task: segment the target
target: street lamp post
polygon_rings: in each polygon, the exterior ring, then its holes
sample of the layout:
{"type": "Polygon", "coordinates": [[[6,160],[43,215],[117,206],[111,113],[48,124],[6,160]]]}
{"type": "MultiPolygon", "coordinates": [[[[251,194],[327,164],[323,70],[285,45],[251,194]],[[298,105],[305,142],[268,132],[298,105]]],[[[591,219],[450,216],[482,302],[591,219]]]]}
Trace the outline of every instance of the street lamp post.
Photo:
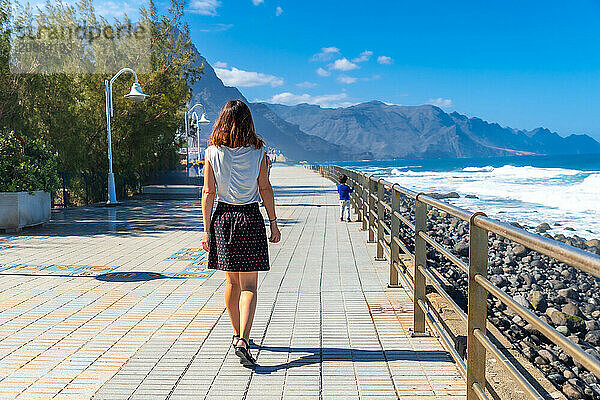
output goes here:
{"type": "Polygon", "coordinates": [[[200,125],[206,125],[211,122],[206,118],[206,109],[201,103],[197,103],[190,108],[190,109],[186,111],[185,116],[186,147],[187,148],[186,163],[186,170],[189,177],[189,119],[193,122],[195,120],[197,125],[196,128],[196,134],[198,153],[198,161],[200,158],[200,125]],[[192,111],[197,107],[202,107],[203,112],[200,118],[198,118],[198,114],[194,111],[193,114],[192,111]],[[191,112],[191,118],[187,119],[191,112]]]}
{"type": "Polygon", "coordinates": [[[123,68],[109,80],[105,80],[105,94],[106,98],[105,102],[106,108],[108,144],[108,160],[109,164],[108,181],[108,196],[107,205],[117,205],[115,185],[112,162],[111,124],[111,118],[113,115],[113,110],[112,87],[113,83],[122,73],[127,72],[134,74],[134,82],[129,93],[124,96],[124,97],[137,102],[143,101],[148,95],[144,94],[140,85],[135,71],[129,68],[123,68]]]}

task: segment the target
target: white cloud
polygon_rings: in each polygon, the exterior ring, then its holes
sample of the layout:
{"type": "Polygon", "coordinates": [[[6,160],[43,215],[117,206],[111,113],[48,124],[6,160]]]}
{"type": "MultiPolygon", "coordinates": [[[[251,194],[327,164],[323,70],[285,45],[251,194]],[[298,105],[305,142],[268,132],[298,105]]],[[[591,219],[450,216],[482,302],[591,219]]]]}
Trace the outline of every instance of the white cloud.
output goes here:
{"type": "Polygon", "coordinates": [[[276,9],[275,14],[276,16],[280,16],[283,12],[283,9],[279,6],[277,6],[276,9]]]}
{"type": "Polygon", "coordinates": [[[346,58],[337,59],[334,63],[329,65],[329,68],[333,70],[344,71],[348,71],[356,69],[360,68],[359,67],[359,66],[351,62],[346,58]]]}
{"type": "Polygon", "coordinates": [[[261,5],[259,4],[264,3],[264,0],[252,0],[252,3],[256,6],[261,5]]]}
{"type": "Polygon", "coordinates": [[[221,6],[221,2],[218,0],[191,0],[189,7],[191,12],[196,14],[212,16],[217,16],[217,8],[221,6]]]}
{"type": "Polygon", "coordinates": [[[218,61],[214,63],[213,67],[216,68],[227,68],[228,66],[228,64],[226,62],[218,61]]]}
{"type": "Polygon", "coordinates": [[[331,75],[331,73],[323,68],[321,67],[319,67],[316,71],[319,76],[326,77],[331,75]]]}
{"type": "Polygon", "coordinates": [[[316,96],[312,96],[308,94],[295,94],[288,92],[273,95],[269,100],[261,100],[270,103],[290,105],[295,105],[305,103],[319,105],[323,107],[333,108],[334,107],[344,107],[355,104],[346,100],[348,96],[346,93],[333,94],[329,94],[316,96]]]}
{"type": "MultiPolygon", "coordinates": [[[[122,1],[123,2],[107,1],[102,1],[94,4],[95,10],[97,15],[100,15],[106,18],[113,17],[123,17],[126,13],[130,18],[133,16],[139,14],[139,8],[134,6],[130,3],[122,1]]],[[[46,3],[40,3],[39,8],[43,10],[46,3]]],[[[71,4],[70,0],[69,2],[65,2],[65,4],[71,4]]],[[[36,10],[35,6],[33,9],[36,10]]]]}
{"type": "Polygon", "coordinates": [[[340,54],[340,50],[336,47],[331,46],[333,47],[325,47],[320,50],[322,51],[312,56],[311,61],[328,61],[334,58],[336,55],[340,54]]]}
{"type": "Polygon", "coordinates": [[[393,61],[391,57],[387,56],[380,56],[377,58],[377,62],[380,64],[391,64],[393,61]]]}
{"type": "Polygon", "coordinates": [[[247,87],[262,86],[269,85],[272,87],[281,86],[284,82],[283,78],[261,73],[241,70],[234,67],[230,68],[214,68],[217,75],[223,82],[226,86],[247,87]]]}
{"type": "Polygon", "coordinates": [[[444,108],[453,106],[452,105],[452,100],[450,99],[437,98],[433,98],[428,100],[428,103],[435,106],[444,108]]]}
{"type": "Polygon", "coordinates": [[[344,76],[346,75],[341,75],[336,79],[340,82],[346,84],[351,84],[357,82],[358,78],[354,77],[344,76]]]}
{"type": "Polygon", "coordinates": [[[302,82],[295,85],[302,88],[312,88],[317,86],[317,84],[312,82],[306,81],[302,82]]]}
{"type": "Polygon", "coordinates": [[[198,29],[199,32],[219,32],[226,31],[233,27],[235,25],[231,24],[218,23],[214,24],[203,25],[203,27],[198,29]]]}
{"type": "Polygon", "coordinates": [[[366,50],[362,52],[359,57],[352,59],[352,61],[356,63],[368,61],[373,54],[373,52],[369,50],[366,50]]]}

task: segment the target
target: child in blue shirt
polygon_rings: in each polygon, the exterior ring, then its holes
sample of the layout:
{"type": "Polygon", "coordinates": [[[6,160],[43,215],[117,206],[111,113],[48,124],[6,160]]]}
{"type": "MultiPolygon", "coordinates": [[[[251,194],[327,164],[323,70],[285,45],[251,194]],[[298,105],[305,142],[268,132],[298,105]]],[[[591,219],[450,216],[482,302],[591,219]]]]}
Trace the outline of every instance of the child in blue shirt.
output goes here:
{"type": "Polygon", "coordinates": [[[344,213],[346,209],[347,221],[351,223],[350,212],[350,195],[353,191],[353,188],[349,187],[346,183],[348,178],[346,175],[342,174],[339,178],[339,183],[337,189],[339,194],[341,214],[340,222],[344,220],[344,213]]]}

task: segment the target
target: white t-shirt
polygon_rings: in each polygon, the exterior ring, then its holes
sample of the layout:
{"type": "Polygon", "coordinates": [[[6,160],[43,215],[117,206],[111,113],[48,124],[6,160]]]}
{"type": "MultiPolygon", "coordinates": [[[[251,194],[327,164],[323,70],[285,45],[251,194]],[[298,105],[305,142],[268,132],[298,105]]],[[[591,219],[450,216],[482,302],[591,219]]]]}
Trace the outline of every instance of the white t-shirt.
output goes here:
{"type": "Polygon", "coordinates": [[[266,150],[264,147],[256,150],[253,146],[245,147],[232,148],[225,146],[209,146],[205,151],[205,160],[208,160],[213,170],[216,182],[217,200],[225,203],[239,205],[248,204],[260,201],[258,186],[258,178],[261,162],[266,150]]]}

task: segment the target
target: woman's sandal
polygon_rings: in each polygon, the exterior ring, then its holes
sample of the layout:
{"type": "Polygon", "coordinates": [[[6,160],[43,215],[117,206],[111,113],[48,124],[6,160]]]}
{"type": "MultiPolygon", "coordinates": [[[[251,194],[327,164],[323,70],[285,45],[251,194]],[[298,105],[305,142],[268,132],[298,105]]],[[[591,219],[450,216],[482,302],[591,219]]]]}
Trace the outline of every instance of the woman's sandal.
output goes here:
{"type": "Polygon", "coordinates": [[[256,365],[256,360],[252,356],[249,351],[249,345],[247,340],[241,337],[240,337],[238,341],[242,341],[246,347],[241,346],[237,346],[237,342],[235,348],[235,353],[240,359],[240,363],[245,367],[252,367],[256,365]]]}
{"type": "Polygon", "coordinates": [[[232,335],[232,339],[231,346],[235,348],[236,345],[240,338],[240,336],[238,335],[232,335]]]}

